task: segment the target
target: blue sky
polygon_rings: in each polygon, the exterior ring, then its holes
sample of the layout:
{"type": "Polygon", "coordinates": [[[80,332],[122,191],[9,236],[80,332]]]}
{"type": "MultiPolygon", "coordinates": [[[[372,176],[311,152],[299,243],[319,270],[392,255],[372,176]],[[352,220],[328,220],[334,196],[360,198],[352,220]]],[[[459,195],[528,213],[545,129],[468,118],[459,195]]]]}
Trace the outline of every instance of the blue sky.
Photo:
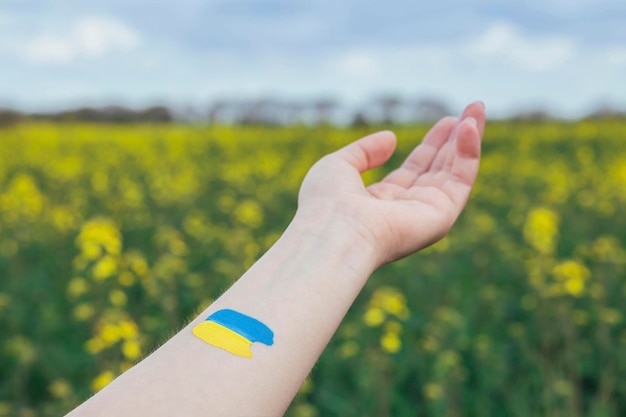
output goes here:
{"type": "Polygon", "coordinates": [[[518,110],[546,108],[560,115],[575,117],[602,103],[626,109],[626,3],[622,0],[529,0],[522,3],[490,0],[420,2],[405,0],[255,0],[113,0],[94,2],[71,0],[0,0],[0,106],[40,109],[116,103],[138,106],[161,103],[177,106],[201,106],[216,98],[275,96],[290,100],[332,96],[352,106],[384,93],[394,93],[407,98],[439,97],[456,109],[472,99],[483,99],[493,115],[503,115],[518,110]]]}

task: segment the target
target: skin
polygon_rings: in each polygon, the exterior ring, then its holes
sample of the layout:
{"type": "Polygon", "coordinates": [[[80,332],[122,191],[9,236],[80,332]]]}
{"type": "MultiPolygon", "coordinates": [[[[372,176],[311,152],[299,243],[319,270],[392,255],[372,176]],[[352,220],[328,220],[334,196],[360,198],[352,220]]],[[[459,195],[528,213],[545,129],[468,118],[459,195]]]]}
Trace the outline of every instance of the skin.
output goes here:
{"type": "Polygon", "coordinates": [[[69,414],[73,417],[149,415],[153,417],[177,415],[194,416],[278,416],[283,414],[370,275],[380,266],[408,255],[436,242],[446,235],[465,206],[478,172],[481,141],[485,124],[484,105],[478,102],[468,105],[459,118],[447,117],[437,123],[401,165],[380,182],[364,187],[360,174],[385,163],[395,150],[396,139],[393,133],[385,131],[368,136],[322,158],[310,169],[301,186],[295,217],[276,244],[247,271],[232,287],[188,325],[157,350],[69,414]],[[243,358],[209,345],[192,335],[191,328],[216,311],[226,308],[233,309],[260,320],[273,330],[275,337],[272,347],[256,343],[252,345],[253,358],[243,358]]]}

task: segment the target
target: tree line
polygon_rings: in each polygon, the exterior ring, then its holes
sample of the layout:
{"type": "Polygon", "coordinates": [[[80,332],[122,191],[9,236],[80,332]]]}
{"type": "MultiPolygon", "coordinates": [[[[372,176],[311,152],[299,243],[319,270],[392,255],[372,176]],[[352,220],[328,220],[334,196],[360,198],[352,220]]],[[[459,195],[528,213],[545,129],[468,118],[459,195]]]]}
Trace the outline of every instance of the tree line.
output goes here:
{"type": "MultiPolygon", "coordinates": [[[[373,124],[386,124],[431,122],[452,113],[450,109],[442,100],[423,98],[413,100],[390,94],[379,96],[356,108],[351,108],[332,98],[321,98],[304,101],[294,101],[269,98],[249,99],[230,99],[216,100],[202,108],[197,107],[180,110],[174,110],[165,106],[154,106],[142,109],[133,109],[120,106],[88,107],[52,112],[25,112],[12,109],[0,109],[0,127],[28,120],[62,122],[117,123],[151,123],[196,122],[214,124],[260,125],[289,125],[302,123],[314,125],[327,124],[340,124],[358,126],[373,124]]],[[[532,110],[511,115],[510,120],[551,120],[556,118],[546,110],[532,110]]],[[[626,118],[626,112],[605,106],[596,109],[585,117],[591,119],[614,118],[626,118]]]]}

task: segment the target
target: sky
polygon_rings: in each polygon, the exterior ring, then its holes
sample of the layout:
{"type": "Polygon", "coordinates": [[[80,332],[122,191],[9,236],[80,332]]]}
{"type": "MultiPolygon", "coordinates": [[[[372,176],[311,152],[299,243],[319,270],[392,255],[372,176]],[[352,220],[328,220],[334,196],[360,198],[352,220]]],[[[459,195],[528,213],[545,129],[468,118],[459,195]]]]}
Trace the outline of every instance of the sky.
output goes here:
{"type": "Polygon", "coordinates": [[[564,117],[577,117],[603,104],[626,110],[626,3],[622,0],[528,0],[524,2],[440,0],[429,2],[404,0],[114,0],[86,2],[75,0],[0,0],[0,106],[32,110],[47,110],[89,105],[121,104],[140,107],[145,105],[202,106],[216,99],[270,97],[298,100],[332,97],[347,105],[358,105],[382,94],[396,94],[407,99],[439,98],[455,110],[472,100],[483,100],[493,115],[506,115],[513,112],[545,109],[564,117]]]}

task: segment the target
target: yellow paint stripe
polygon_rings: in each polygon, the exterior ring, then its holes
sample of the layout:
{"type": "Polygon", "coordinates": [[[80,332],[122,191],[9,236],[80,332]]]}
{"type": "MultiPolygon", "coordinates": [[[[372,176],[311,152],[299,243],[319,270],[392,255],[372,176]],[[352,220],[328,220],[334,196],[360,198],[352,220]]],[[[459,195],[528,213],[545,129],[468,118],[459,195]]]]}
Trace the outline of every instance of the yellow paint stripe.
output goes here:
{"type": "Polygon", "coordinates": [[[235,355],[248,358],[252,358],[252,352],[250,348],[252,342],[235,332],[217,323],[209,321],[205,321],[193,327],[193,334],[210,345],[223,349],[235,355]]]}

